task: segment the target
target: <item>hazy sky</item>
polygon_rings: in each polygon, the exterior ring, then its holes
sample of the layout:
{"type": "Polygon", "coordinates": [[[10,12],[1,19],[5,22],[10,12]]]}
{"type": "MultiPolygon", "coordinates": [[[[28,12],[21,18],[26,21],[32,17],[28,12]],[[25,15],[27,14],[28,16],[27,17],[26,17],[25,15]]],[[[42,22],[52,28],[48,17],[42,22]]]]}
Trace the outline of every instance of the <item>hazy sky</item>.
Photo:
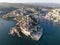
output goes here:
{"type": "Polygon", "coordinates": [[[51,3],[60,3],[60,0],[0,0],[0,2],[5,2],[16,3],[22,3],[33,2],[33,3],[37,2],[42,3],[46,2],[51,3]]]}

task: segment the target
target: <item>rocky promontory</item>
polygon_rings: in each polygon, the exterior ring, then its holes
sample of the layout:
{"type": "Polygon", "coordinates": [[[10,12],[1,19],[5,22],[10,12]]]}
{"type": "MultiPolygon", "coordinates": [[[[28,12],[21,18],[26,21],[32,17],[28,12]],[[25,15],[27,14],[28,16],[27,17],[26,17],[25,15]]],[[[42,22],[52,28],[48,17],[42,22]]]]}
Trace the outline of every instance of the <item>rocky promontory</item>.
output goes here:
{"type": "Polygon", "coordinates": [[[38,41],[41,37],[43,33],[43,31],[39,24],[39,15],[40,15],[39,11],[36,10],[38,9],[30,8],[21,8],[16,10],[15,10],[3,16],[4,19],[13,20],[17,21],[16,27],[18,27],[16,28],[14,27],[10,30],[9,34],[13,35],[15,33],[20,37],[21,37],[19,30],[24,34],[25,35],[28,37],[32,38],[34,40],[38,41]],[[18,30],[17,28],[18,28],[20,29],[18,30]]]}

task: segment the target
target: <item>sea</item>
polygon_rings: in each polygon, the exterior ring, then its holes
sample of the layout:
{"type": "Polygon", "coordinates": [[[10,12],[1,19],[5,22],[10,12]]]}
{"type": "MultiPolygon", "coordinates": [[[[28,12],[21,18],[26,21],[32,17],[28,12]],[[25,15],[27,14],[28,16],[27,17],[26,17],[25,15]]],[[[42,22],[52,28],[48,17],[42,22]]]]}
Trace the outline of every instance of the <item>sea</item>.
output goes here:
{"type": "Polygon", "coordinates": [[[8,34],[11,28],[15,26],[17,22],[15,21],[9,20],[5,20],[1,18],[0,19],[0,45],[60,45],[60,25],[58,24],[56,24],[52,22],[41,20],[40,24],[39,24],[43,30],[43,34],[39,41],[36,41],[29,38],[25,36],[20,37],[16,36],[12,36],[8,34]]]}

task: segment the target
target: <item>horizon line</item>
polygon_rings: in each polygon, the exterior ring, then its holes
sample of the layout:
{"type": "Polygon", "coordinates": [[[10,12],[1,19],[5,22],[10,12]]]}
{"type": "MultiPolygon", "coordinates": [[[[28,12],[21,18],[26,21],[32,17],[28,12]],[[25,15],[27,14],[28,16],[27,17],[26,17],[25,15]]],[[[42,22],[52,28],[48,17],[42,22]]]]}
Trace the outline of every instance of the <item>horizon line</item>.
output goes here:
{"type": "Polygon", "coordinates": [[[0,2],[1,3],[51,3],[56,4],[60,4],[60,3],[56,3],[50,2],[0,2]]]}

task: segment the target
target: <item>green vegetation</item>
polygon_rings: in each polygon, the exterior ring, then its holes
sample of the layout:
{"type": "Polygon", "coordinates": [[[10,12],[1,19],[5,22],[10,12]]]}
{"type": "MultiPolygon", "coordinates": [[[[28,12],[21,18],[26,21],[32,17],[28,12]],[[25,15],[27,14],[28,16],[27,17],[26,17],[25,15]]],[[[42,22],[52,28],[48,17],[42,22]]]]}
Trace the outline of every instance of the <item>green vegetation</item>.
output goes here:
{"type": "Polygon", "coordinates": [[[8,17],[8,15],[6,15],[2,16],[3,19],[7,19],[8,17]]]}
{"type": "Polygon", "coordinates": [[[20,21],[19,20],[22,18],[20,16],[16,16],[16,20],[20,21]]]}
{"type": "Polygon", "coordinates": [[[56,17],[54,17],[53,20],[56,20],[56,17]]]}

